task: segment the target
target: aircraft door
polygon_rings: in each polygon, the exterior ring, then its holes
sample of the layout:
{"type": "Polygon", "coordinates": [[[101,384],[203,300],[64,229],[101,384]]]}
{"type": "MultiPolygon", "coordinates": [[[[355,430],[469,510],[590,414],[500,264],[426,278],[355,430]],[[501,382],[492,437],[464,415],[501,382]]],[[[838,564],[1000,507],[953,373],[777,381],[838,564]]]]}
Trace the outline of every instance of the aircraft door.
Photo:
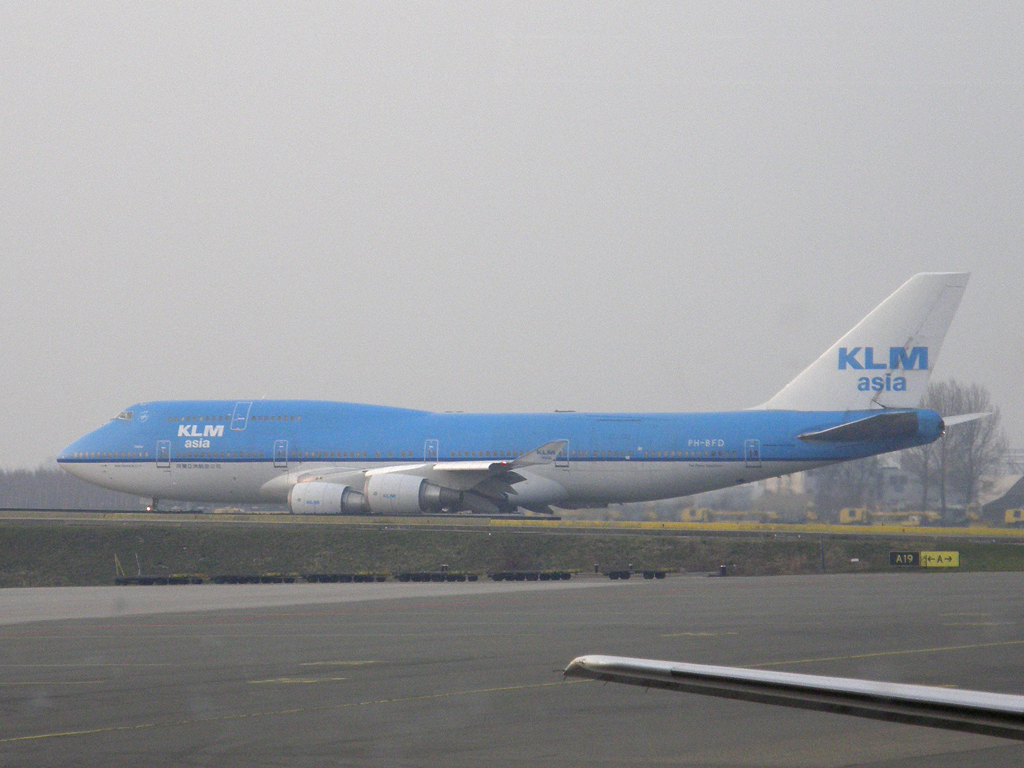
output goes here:
{"type": "Polygon", "coordinates": [[[238,402],[235,406],[229,428],[233,431],[244,431],[248,422],[248,417],[252,402],[238,402]]]}
{"type": "Polygon", "coordinates": [[[744,443],[745,467],[756,468],[761,467],[760,439],[747,439],[744,443]]]}
{"type": "Polygon", "coordinates": [[[158,440],[156,448],[156,464],[157,468],[170,469],[170,440],[158,440]]]}
{"type": "Polygon", "coordinates": [[[424,452],[424,461],[438,461],[439,453],[439,441],[436,439],[429,439],[425,441],[424,452]]]}
{"type": "Polygon", "coordinates": [[[274,443],[273,457],[274,455],[274,468],[288,469],[288,440],[276,440],[274,443]]]}

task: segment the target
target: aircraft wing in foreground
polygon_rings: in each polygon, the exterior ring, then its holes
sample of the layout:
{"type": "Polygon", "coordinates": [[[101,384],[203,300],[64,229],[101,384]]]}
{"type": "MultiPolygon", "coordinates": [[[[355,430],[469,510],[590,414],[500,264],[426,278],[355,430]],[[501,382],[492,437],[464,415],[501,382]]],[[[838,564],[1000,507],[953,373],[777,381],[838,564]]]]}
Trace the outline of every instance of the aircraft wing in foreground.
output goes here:
{"type": "Polygon", "coordinates": [[[564,670],[564,675],[619,683],[842,714],[1020,740],[1024,740],[1024,696],[927,686],[751,669],[599,655],[577,657],[564,670]]]}

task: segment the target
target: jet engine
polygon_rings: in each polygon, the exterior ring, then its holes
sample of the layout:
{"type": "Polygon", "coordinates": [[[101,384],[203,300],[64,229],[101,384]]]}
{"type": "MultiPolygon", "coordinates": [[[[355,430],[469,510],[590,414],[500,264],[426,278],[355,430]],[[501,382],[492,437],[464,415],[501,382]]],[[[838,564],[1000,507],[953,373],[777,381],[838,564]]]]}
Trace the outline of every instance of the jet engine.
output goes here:
{"type": "Polygon", "coordinates": [[[456,490],[439,486],[429,482],[424,478],[405,474],[389,472],[369,476],[365,488],[366,502],[372,514],[406,515],[440,511],[445,508],[458,509],[462,501],[462,493],[456,490]]]}
{"type": "Polygon", "coordinates": [[[294,514],[364,514],[368,511],[363,493],[351,486],[321,482],[296,483],[289,492],[288,503],[290,511],[294,514]]]}

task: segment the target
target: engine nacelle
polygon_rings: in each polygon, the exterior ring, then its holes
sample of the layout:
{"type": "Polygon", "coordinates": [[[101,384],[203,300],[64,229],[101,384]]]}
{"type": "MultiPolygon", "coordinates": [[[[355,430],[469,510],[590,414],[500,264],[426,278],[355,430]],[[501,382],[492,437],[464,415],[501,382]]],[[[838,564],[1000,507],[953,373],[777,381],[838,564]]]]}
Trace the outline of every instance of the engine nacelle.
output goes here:
{"type": "Polygon", "coordinates": [[[462,495],[459,491],[439,486],[429,482],[424,478],[400,473],[389,472],[369,476],[366,485],[366,502],[372,514],[407,515],[440,510],[444,508],[458,508],[462,500],[462,495]]]}
{"type": "Polygon", "coordinates": [[[350,486],[321,482],[296,483],[289,492],[288,503],[290,511],[294,514],[365,514],[367,510],[363,494],[350,486]]]}

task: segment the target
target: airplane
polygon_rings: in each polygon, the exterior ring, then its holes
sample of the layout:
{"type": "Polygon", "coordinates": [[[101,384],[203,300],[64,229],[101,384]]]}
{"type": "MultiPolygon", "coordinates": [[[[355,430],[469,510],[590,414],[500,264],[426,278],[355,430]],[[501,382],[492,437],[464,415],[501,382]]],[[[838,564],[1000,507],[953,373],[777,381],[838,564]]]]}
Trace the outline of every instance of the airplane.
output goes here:
{"type": "Polygon", "coordinates": [[[965,290],[970,273],[920,273],[911,278],[766,403],[741,411],[698,413],[613,413],[483,414],[441,413],[353,403],[298,400],[161,401],[137,403],[64,449],[56,460],[64,470],[95,485],[159,501],[279,504],[298,514],[414,515],[432,513],[514,514],[526,509],[538,513],[685,496],[930,443],[956,421],[919,407],[946,333],[965,290]]]}
{"type": "Polygon", "coordinates": [[[573,659],[563,672],[564,676],[684,692],[882,720],[999,737],[1024,741],[1024,696],[959,689],[730,667],[612,656],[588,655],[573,659]]]}

